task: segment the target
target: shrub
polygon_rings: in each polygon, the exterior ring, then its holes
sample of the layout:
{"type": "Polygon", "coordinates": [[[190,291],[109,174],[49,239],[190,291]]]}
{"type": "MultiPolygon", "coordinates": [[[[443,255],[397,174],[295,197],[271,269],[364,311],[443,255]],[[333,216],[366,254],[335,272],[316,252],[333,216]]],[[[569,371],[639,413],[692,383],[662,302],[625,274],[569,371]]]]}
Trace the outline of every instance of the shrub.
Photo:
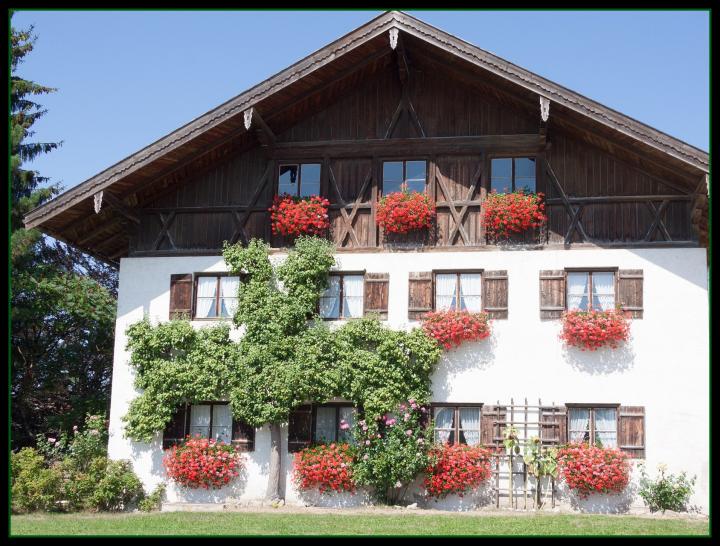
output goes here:
{"type": "Polygon", "coordinates": [[[188,437],[182,445],[171,448],[164,458],[164,463],[168,476],[183,486],[191,488],[220,488],[229,483],[234,477],[238,476],[242,465],[242,460],[235,447],[212,439],[188,437]]]}
{"type": "Polygon", "coordinates": [[[114,511],[126,509],[129,505],[136,504],[144,498],[143,484],[133,471],[130,461],[124,460],[111,460],[105,459],[105,468],[102,476],[87,501],[87,507],[100,511],[114,511]]]}
{"type": "Polygon", "coordinates": [[[396,408],[395,415],[386,414],[374,420],[359,420],[353,431],[357,447],[355,462],[353,466],[353,477],[357,485],[372,486],[376,496],[381,502],[395,503],[403,497],[408,486],[429,464],[428,453],[432,431],[427,408],[410,399],[396,408]]]}
{"type": "Polygon", "coordinates": [[[376,223],[383,228],[386,233],[404,233],[430,227],[435,216],[435,208],[428,196],[424,193],[406,191],[390,193],[384,196],[380,201],[377,207],[376,218],[376,223]]]}
{"type": "Polygon", "coordinates": [[[56,502],[60,499],[62,483],[62,474],[57,467],[47,467],[42,455],[32,448],[24,448],[11,455],[11,507],[13,512],[25,512],[39,510],[52,510],[56,508],[56,502]]]}
{"type": "Polygon", "coordinates": [[[603,311],[592,310],[588,312],[580,311],[570,311],[563,314],[562,323],[562,331],[559,338],[571,346],[579,347],[583,351],[587,349],[593,351],[606,346],[615,349],[620,341],[628,341],[630,325],[626,314],[619,310],[603,311]]]}
{"type": "Polygon", "coordinates": [[[645,465],[641,465],[641,474],[639,494],[652,513],[660,510],[685,511],[693,491],[696,477],[687,478],[687,473],[683,471],[678,475],[666,474],[667,467],[662,464],[658,466],[659,476],[653,480],[646,473],[645,465]]]}
{"type": "Polygon", "coordinates": [[[558,464],[561,474],[570,489],[577,491],[580,497],[585,498],[592,493],[621,493],[629,483],[630,466],[625,453],[615,448],[601,448],[584,444],[571,444],[562,448],[558,452],[558,464]]]}
{"type": "Polygon", "coordinates": [[[328,490],[339,491],[355,491],[355,485],[352,479],[352,469],[353,451],[350,445],[346,443],[334,443],[327,445],[321,445],[307,448],[295,454],[293,464],[294,479],[299,489],[304,490],[312,489],[317,487],[321,493],[328,490]]]}
{"type": "Polygon", "coordinates": [[[92,460],[106,455],[108,438],[107,425],[104,416],[87,414],[83,430],[79,430],[77,425],[73,426],[73,433],[69,435],[65,432],[61,433],[58,438],[53,437],[45,438],[42,434],[36,437],[38,451],[42,453],[49,464],[56,463],[68,459],[80,470],[86,469],[92,460]]]}
{"type": "Polygon", "coordinates": [[[159,510],[161,509],[162,503],[166,488],[164,483],[159,483],[151,494],[147,496],[139,502],[138,507],[141,511],[149,512],[159,510]]]}
{"type": "Polygon", "coordinates": [[[295,197],[286,194],[282,196],[275,196],[273,204],[269,210],[271,214],[271,226],[273,234],[295,236],[305,234],[321,235],[329,226],[328,208],[330,204],[327,199],[317,196],[306,198],[295,197]]]}
{"type": "Polygon", "coordinates": [[[513,233],[519,233],[531,228],[541,227],[547,219],[544,213],[543,193],[526,194],[521,190],[516,192],[506,193],[499,193],[493,192],[489,194],[484,204],[483,216],[485,228],[489,239],[497,239],[501,237],[508,237],[513,233]]]}
{"type": "Polygon", "coordinates": [[[490,329],[487,313],[470,313],[466,311],[442,311],[438,312],[430,312],[424,315],[423,319],[422,328],[426,335],[434,339],[445,349],[451,349],[453,345],[458,346],[466,341],[478,341],[490,336],[490,329]]]}
{"type": "Polygon", "coordinates": [[[477,488],[491,476],[490,462],[490,451],[479,446],[471,446],[459,444],[438,446],[430,452],[430,464],[426,469],[425,487],[429,496],[440,498],[455,493],[461,496],[469,490],[477,488]]]}
{"type": "Polygon", "coordinates": [[[102,479],[105,473],[107,466],[107,458],[103,456],[93,459],[81,469],[77,466],[75,461],[69,457],[62,461],[59,465],[64,477],[63,490],[63,498],[67,503],[67,509],[71,511],[92,509],[93,507],[90,501],[95,489],[102,479]]]}

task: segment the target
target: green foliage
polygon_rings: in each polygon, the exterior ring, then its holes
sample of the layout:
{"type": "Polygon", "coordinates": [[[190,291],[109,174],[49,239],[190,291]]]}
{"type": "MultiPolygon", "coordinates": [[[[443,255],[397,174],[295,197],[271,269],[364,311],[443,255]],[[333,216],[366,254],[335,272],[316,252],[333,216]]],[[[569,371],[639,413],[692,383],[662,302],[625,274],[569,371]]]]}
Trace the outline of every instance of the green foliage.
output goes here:
{"type": "Polygon", "coordinates": [[[654,480],[647,475],[645,465],[640,465],[641,474],[639,494],[653,513],[659,510],[685,511],[692,495],[696,477],[688,478],[685,470],[678,475],[666,473],[667,467],[662,464],[658,466],[659,474],[654,480]]]}
{"type": "Polygon", "coordinates": [[[547,476],[557,477],[558,471],[557,449],[552,447],[543,447],[540,440],[537,436],[531,438],[530,444],[525,449],[523,457],[528,473],[538,479],[547,476]]]}
{"type": "Polygon", "coordinates": [[[146,512],[157,511],[161,509],[162,503],[166,488],[165,483],[159,483],[151,494],[147,496],[138,503],[139,510],[146,512]]]}
{"type": "Polygon", "coordinates": [[[19,513],[40,510],[56,510],[56,501],[60,499],[62,484],[62,472],[55,466],[48,468],[42,455],[32,448],[24,448],[15,453],[11,454],[11,508],[14,513],[19,513]]]}
{"type": "Polygon", "coordinates": [[[106,463],[101,477],[87,501],[87,507],[99,511],[116,511],[126,509],[130,506],[136,504],[144,498],[142,483],[133,471],[130,461],[124,460],[113,460],[105,459],[106,463]]]}
{"type": "Polygon", "coordinates": [[[91,415],[87,414],[83,431],[75,425],[71,434],[64,432],[57,438],[47,438],[42,435],[37,436],[37,450],[44,455],[46,461],[51,465],[65,460],[65,464],[79,470],[85,470],[94,458],[105,456],[107,452],[108,433],[104,417],[100,415],[91,415]]]}

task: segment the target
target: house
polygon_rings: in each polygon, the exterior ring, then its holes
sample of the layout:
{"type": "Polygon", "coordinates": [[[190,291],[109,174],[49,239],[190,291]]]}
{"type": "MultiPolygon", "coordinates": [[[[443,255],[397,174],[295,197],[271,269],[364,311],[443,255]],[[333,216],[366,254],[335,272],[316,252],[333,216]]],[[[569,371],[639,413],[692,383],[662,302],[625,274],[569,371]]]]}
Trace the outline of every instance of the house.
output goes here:
{"type": "MultiPolygon", "coordinates": [[[[148,488],[163,480],[162,449],[191,431],[233,440],[247,452],[247,474],[239,485],[214,492],[168,489],[172,502],[249,501],[264,496],[270,443],[268,430],[234,426],[226,401],[214,400],[187,407],[151,444],[133,442],[124,437],[122,418],[136,393],[126,347],[126,328],[146,316],[157,322],[189,314],[198,327],[229,318],[239,279],[229,276],[220,251],[224,241],[269,240],[280,259],[286,251],[284,239],[271,233],[268,209],[276,193],[320,194],[330,200],[331,234],[338,264],[323,305],[326,318],[343,321],[374,310],[393,328],[415,327],[423,312],[453,306],[488,311],[494,320],[492,338],[445,353],[432,379],[437,439],[499,445],[503,426],[513,422],[525,438],[538,434],[546,444],[593,438],[608,446],[617,446],[653,470],[658,463],[699,476],[692,503],[709,508],[708,154],[403,13],[389,11],[30,212],[25,223],[120,268],[110,426],[109,456],[130,459],[148,488]],[[547,227],[507,244],[489,242],[481,212],[489,191],[524,188],[546,194],[547,227]],[[618,306],[632,313],[631,340],[618,349],[587,352],[565,348],[558,338],[561,314],[567,309],[618,306]],[[438,205],[434,229],[416,238],[381,233],[374,220],[380,195],[403,188],[426,191],[438,205]]],[[[283,470],[289,474],[291,452],[318,439],[341,439],[340,419],[352,419],[352,408],[338,400],[332,404],[299,408],[283,431],[283,470]]],[[[508,505],[507,473],[495,474],[492,503],[508,505]]],[[[288,503],[300,500],[288,476],[283,485],[288,503]]]]}

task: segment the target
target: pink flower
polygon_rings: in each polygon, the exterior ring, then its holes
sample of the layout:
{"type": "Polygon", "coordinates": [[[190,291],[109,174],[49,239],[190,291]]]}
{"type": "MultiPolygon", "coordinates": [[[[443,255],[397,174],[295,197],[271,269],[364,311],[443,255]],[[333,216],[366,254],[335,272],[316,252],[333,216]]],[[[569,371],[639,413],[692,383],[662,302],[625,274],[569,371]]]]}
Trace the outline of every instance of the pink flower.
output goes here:
{"type": "Polygon", "coordinates": [[[365,443],[365,445],[369,446],[371,443],[371,441],[370,440],[366,440],[365,443]]]}
{"type": "Polygon", "coordinates": [[[54,438],[48,438],[48,442],[51,443],[55,443],[56,441],[56,439],[54,438]]]}
{"type": "Polygon", "coordinates": [[[410,419],[410,415],[409,413],[405,413],[404,416],[404,421],[408,421],[410,419]]]}
{"type": "Polygon", "coordinates": [[[408,429],[407,431],[406,429],[406,435],[411,436],[412,434],[412,430],[408,429]]]}
{"type": "Polygon", "coordinates": [[[74,431],[77,431],[78,429],[77,425],[74,425],[73,428],[74,431]]]}
{"type": "Polygon", "coordinates": [[[347,430],[351,427],[350,426],[345,420],[341,420],[340,429],[343,430],[347,430]]]}
{"type": "Polygon", "coordinates": [[[366,454],[363,456],[363,460],[368,460],[369,457],[368,454],[366,454]]]}

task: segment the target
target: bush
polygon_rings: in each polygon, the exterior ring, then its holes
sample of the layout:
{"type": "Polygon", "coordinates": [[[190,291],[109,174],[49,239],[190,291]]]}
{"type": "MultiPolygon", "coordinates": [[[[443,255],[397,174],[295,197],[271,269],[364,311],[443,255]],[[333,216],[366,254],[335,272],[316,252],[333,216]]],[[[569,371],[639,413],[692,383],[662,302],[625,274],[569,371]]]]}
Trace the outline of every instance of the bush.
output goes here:
{"type": "Polygon", "coordinates": [[[238,476],[242,465],[242,460],[235,447],[210,439],[189,437],[182,445],[171,448],[164,458],[164,463],[168,476],[183,486],[193,488],[221,488],[230,482],[234,477],[238,476]]]}
{"type": "Polygon", "coordinates": [[[47,467],[42,455],[32,448],[23,448],[19,452],[11,454],[11,508],[14,513],[18,513],[39,510],[55,510],[61,495],[62,481],[62,475],[58,467],[47,467]]]}
{"type": "Polygon", "coordinates": [[[615,448],[603,448],[582,444],[571,444],[562,448],[558,452],[558,465],[562,475],[570,489],[576,490],[582,499],[593,493],[621,493],[629,483],[630,466],[625,453],[615,448]]]}
{"type": "Polygon", "coordinates": [[[77,425],[73,426],[73,433],[70,435],[64,432],[57,438],[53,437],[45,438],[42,434],[36,437],[38,451],[42,453],[49,465],[65,460],[66,465],[72,465],[81,470],[86,470],[94,458],[106,456],[108,436],[106,421],[102,415],[93,415],[87,414],[82,432],[77,425]]]}
{"type": "Polygon", "coordinates": [[[87,507],[99,511],[113,511],[124,510],[130,505],[136,504],[144,498],[144,491],[140,480],[133,471],[130,461],[124,460],[107,460],[103,475],[95,487],[87,502],[87,507]]]}
{"type": "Polygon", "coordinates": [[[684,471],[678,475],[666,474],[667,467],[662,464],[658,466],[659,476],[653,481],[646,473],[645,465],[641,465],[641,474],[639,494],[652,513],[660,510],[685,511],[693,491],[696,475],[689,479],[684,471]]]}
{"type": "Polygon", "coordinates": [[[149,512],[161,509],[163,499],[166,487],[164,483],[159,483],[151,494],[146,497],[139,502],[138,507],[141,511],[149,512]]]}
{"type": "Polygon", "coordinates": [[[431,464],[426,469],[425,487],[429,496],[441,498],[454,493],[462,497],[465,492],[477,488],[491,476],[490,462],[490,451],[479,446],[459,445],[444,445],[435,447],[430,453],[431,464]]]}
{"type": "Polygon", "coordinates": [[[355,485],[352,478],[352,471],[353,451],[350,445],[346,443],[333,443],[328,445],[321,445],[307,448],[295,454],[293,465],[293,472],[295,481],[299,489],[304,490],[312,489],[317,487],[321,493],[328,490],[339,491],[355,491],[355,485]]]}

